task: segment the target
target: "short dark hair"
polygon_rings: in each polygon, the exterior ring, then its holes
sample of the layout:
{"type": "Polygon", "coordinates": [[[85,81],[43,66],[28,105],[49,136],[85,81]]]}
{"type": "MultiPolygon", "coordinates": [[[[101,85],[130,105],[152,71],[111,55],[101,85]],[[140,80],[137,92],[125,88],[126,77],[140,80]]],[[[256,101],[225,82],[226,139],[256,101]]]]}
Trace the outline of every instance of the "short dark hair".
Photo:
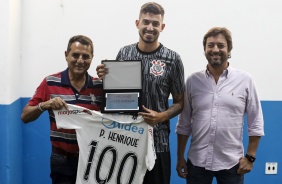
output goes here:
{"type": "Polygon", "coordinates": [[[155,2],[147,2],[149,3],[144,3],[146,4],[142,5],[139,16],[142,14],[151,13],[156,14],[154,15],[159,15],[159,13],[162,17],[163,19],[164,15],[164,8],[159,4],[155,2]]]}
{"type": "Polygon", "coordinates": [[[71,45],[75,42],[78,42],[84,45],[92,47],[91,48],[91,53],[93,57],[94,47],[91,39],[86,36],[82,35],[77,35],[72,37],[71,37],[69,41],[67,49],[67,53],[69,53],[71,49],[71,45]]]}
{"type": "Polygon", "coordinates": [[[228,48],[228,52],[230,52],[231,51],[233,47],[231,33],[227,28],[223,27],[214,27],[210,29],[205,35],[203,39],[203,43],[204,49],[205,51],[206,41],[207,43],[207,38],[212,37],[214,37],[218,35],[218,34],[222,34],[225,38],[227,42],[228,48]]]}

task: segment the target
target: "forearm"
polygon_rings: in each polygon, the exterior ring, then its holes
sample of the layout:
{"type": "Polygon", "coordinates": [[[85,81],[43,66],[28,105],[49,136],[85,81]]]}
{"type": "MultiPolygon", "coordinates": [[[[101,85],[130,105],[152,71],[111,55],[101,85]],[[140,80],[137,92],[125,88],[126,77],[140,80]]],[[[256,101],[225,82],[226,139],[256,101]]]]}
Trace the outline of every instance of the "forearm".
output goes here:
{"type": "Polygon", "coordinates": [[[256,154],[256,153],[259,143],[261,137],[259,136],[249,136],[249,142],[248,146],[247,151],[246,153],[252,156],[255,156],[256,154]]]}
{"type": "Polygon", "coordinates": [[[173,104],[165,111],[161,112],[157,112],[147,108],[144,105],[143,108],[144,112],[139,112],[138,114],[142,116],[147,123],[152,126],[153,126],[158,123],[165,122],[170,119],[179,114],[183,109],[183,98],[184,94],[178,94],[173,97],[173,104]]]}
{"type": "Polygon", "coordinates": [[[170,108],[165,111],[160,113],[159,113],[161,118],[160,119],[158,122],[164,122],[168,120],[169,120],[177,115],[182,111],[181,107],[177,104],[173,104],[173,105],[169,107],[170,108]]]}
{"type": "Polygon", "coordinates": [[[183,105],[182,105],[178,103],[176,104],[172,104],[166,111],[168,118],[169,119],[170,119],[176,116],[181,113],[183,109],[183,105]]]}
{"type": "Polygon", "coordinates": [[[165,112],[167,115],[167,120],[168,120],[176,116],[182,112],[184,104],[184,94],[178,94],[173,96],[173,103],[165,112]]]}
{"type": "Polygon", "coordinates": [[[188,138],[188,136],[179,134],[177,134],[177,154],[178,158],[184,158],[184,154],[188,138]]]}
{"type": "Polygon", "coordinates": [[[42,113],[42,111],[37,108],[39,107],[35,106],[30,106],[28,103],[24,108],[21,115],[21,118],[24,123],[26,123],[36,120],[42,113]]]}

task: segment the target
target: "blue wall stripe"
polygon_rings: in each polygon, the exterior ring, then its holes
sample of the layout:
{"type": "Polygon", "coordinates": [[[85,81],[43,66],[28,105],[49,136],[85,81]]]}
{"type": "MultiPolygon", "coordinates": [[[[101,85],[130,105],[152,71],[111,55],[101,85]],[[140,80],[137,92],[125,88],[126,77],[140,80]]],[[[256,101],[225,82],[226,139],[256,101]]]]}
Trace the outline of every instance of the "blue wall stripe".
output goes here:
{"type": "Polygon", "coordinates": [[[22,125],[20,119],[21,107],[21,103],[20,99],[9,105],[0,105],[0,120],[1,124],[0,133],[1,137],[0,142],[0,183],[7,184],[22,184],[22,154],[23,156],[22,147],[22,125]]]}
{"type": "MultiPolygon", "coordinates": [[[[23,124],[23,180],[23,184],[50,184],[51,180],[49,176],[50,172],[50,163],[51,145],[49,136],[50,132],[49,117],[46,110],[38,119],[33,122],[27,124],[23,124]]],[[[30,98],[22,98],[22,105],[23,103],[22,109],[27,103],[30,98]]]]}

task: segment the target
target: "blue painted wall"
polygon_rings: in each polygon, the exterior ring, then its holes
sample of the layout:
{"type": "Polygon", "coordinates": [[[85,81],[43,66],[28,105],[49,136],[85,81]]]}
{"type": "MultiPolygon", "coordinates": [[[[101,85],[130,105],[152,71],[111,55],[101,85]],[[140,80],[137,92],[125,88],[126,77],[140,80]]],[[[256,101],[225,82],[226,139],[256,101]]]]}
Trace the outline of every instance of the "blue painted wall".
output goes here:
{"type": "MultiPolygon", "coordinates": [[[[49,176],[50,172],[50,163],[51,145],[49,137],[50,133],[50,127],[48,114],[49,113],[45,112],[35,121],[27,124],[23,124],[23,164],[22,162],[23,168],[23,184],[50,184],[51,180],[49,176]]],[[[22,98],[22,108],[28,103],[29,98],[22,98]]]]}
{"type": "Polygon", "coordinates": [[[22,101],[18,100],[10,105],[0,105],[0,137],[0,184],[22,184],[22,159],[23,155],[22,146],[23,141],[22,138],[22,126],[20,118],[21,108],[21,102],[22,101]]]}
{"type": "MultiPolygon", "coordinates": [[[[21,110],[27,102],[29,98],[23,98],[10,105],[0,105],[0,119],[1,125],[0,133],[1,137],[0,142],[0,184],[50,184],[51,182],[49,176],[50,170],[49,161],[51,149],[49,138],[49,121],[47,113],[43,113],[39,119],[29,124],[23,124],[20,119],[21,110]]],[[[280,169],[282,161],[282,145],[280,142],[282,139],[282,133],[279,131],[282,130],[282,101],[262,101],[262,105],[265,122],[265,132],[266,136],[262,137],[257,154],[257,159],[254,168],[249,174],[245,175],[245,184],[278,184],[282,183],[282,172],[280,169]],[[278,162],[278,175],[265,175],[265,162],[278,162]]],[[[176,158],[177,140],[174,131],[177,118],[173,118],[171,122],[171,135],[170,139],[172,162],[172,175],[171,184],[185,184],[185,180],[178,177],[175,169],[176,165],[176,158]]],[[[247,145],[248,139],[245,126],[244,133],[244,144],[247,145]]]]}

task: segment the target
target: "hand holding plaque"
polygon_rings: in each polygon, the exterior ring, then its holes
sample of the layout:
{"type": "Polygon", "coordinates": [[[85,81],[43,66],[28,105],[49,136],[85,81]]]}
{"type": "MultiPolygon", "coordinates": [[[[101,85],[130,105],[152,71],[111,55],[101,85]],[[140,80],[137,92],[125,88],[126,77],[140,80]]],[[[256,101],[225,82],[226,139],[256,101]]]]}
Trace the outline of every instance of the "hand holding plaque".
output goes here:
{"type": "Polygon", "coordinates": [[[107,60],[103,60],[102,63],[105,64],[109,71],[105,76],[103,80],[103,84],[104,94],[103,96],[101,112],[106,113],[111,113],[115,112],[124,113],[135,113],[140,112],[141,108],[142,86],[141,61],[123,61],[107,60]]]}

